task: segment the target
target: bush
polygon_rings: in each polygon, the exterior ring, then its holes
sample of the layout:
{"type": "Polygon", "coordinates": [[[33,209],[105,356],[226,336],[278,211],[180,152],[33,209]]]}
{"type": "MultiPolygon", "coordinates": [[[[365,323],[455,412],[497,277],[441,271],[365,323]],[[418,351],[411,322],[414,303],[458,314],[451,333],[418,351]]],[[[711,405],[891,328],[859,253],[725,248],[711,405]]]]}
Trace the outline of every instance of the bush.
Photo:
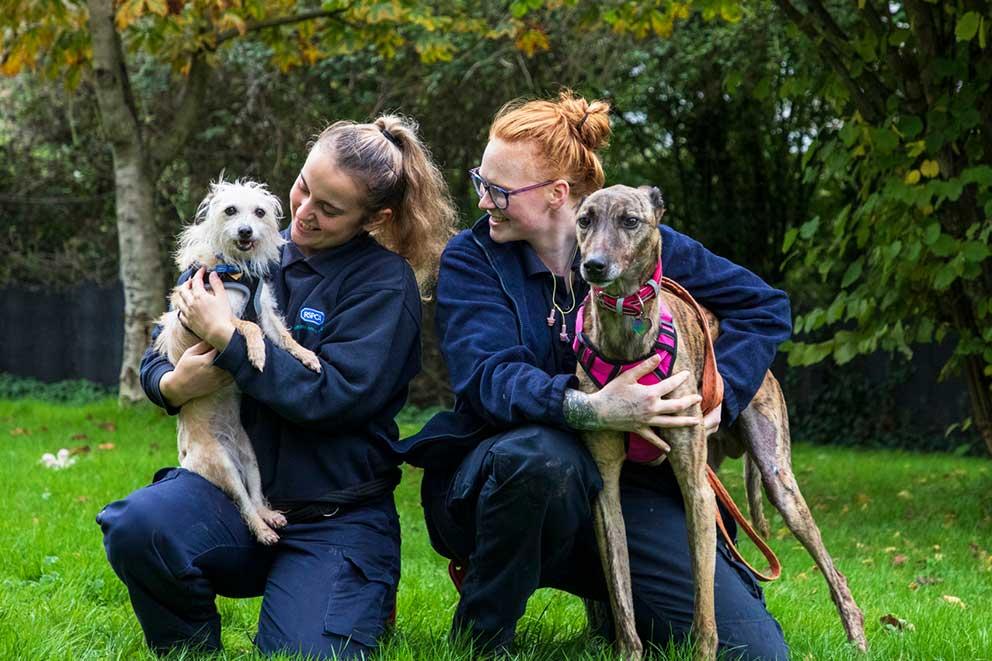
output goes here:
{"type": "Polygon", "coordinates": [[[0,371],[0,400],[33,399],[50,402],[78,405],[91,403],[117,396],[116,389],[85,380],[69,380],[47,383],[28,377],[21,377],[6,373],[0,371]]]}

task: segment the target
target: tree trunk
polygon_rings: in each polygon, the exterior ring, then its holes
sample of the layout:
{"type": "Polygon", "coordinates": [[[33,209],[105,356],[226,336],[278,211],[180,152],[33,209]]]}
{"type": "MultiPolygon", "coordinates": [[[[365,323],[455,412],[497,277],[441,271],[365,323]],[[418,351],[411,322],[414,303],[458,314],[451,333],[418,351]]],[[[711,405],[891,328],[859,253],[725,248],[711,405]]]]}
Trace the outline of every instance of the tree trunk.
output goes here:
{"type": "Polygon", "coordinates": [[[119,37],[115,29],[113,0],[88,0],[93,48],[93,65],[100,116],[106,137],[112,147],[115,177],[116,215],[120,255],[120,272],[125,298],[123,347],[119,397],[121,404],[143,400],[139,377],[139,364],[143,351],[148,345],[152,323],[164,310],[164,277],[155,228],[154,186],[150,171],[148,148],[142,135],[128,80],[119,37]]]}

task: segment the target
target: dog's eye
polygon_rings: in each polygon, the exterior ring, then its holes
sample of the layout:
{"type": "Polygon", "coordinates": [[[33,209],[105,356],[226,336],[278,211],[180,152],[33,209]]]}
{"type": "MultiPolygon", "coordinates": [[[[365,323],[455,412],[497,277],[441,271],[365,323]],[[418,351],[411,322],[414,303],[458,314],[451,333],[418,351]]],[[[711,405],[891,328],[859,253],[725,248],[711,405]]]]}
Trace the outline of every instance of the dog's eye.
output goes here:
{"type": "Polygon", "coordinates": [[[582,216],[577,219],[577,224],[579,228],[584,229],[588,228],[591,222],[588,216],[582,216]]]}
{"type": "Polygon", "coordinates": [[[237,214],[237,208],[234,206],[228,206],[224,211],[224,213],[228,216],[233,216],[237,214]]]}
{"type": "Polygon", "coordinates": [[[623,219],[622,223],[624,228],[629,229],[635,229],[640,222],[640,219],[631,216],[623,219]]]}
{"type": "Polygon", "coordinates": [[[258,218],[262,218],[264,217],[266,213],[264,209],[260,208],[256,208],[254,212],[254,213],[258,218]]]}

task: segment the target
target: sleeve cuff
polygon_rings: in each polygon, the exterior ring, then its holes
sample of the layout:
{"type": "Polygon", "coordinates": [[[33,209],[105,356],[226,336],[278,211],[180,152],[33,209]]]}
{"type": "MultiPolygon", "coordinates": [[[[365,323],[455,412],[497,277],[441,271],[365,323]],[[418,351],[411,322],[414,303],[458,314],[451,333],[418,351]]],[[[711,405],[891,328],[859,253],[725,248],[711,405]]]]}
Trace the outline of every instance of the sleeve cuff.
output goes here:
{"type": "Polygon", "coordinates": [[[147,394],[154,404],[162,408],[170,415],[177,415],[180,409],[169,404],[164,398],[160,389],[160,381],[163,376],[174,369],[170,364],[164,364],[154,369],[154,370],[149,376],[148,384],[149,388],[147,394]]]}
{"type": "Polygon", "coordinates": [[[226,348],[214,359],[213,364],[229,372],[234,376],[237,376],[238,372],[247,362],[247,346],[244,336],[239,332],[235,330],[226,348]]]}
{"type": "Polygon", "coordinates": [[[723,408],[721,426],[729,427],[735,423],[740,412],[736,397],[732,388],[725,378],[724,381],[724,393],[722,406],[723,408]]]}
{"type": "Polygon", "coordinates": [[[578,380],[574,374],[561,374],[553,377],[551,394],[546,412],[548,417],[549,422],[564,428],[568,427],[564,414],[564,401],[565,393],[568,388],[577,388],[578,384],[578,380]]]}

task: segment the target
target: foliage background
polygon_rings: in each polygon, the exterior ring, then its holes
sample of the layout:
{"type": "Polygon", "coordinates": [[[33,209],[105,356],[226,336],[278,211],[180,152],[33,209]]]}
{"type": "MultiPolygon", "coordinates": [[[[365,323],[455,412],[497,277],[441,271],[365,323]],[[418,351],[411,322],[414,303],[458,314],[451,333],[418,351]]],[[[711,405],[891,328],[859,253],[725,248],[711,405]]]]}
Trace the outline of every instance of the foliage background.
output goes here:
{"type": "MultiPolygon", "coordinates": [[[[899,393],[907,374],[929,369],[910,357],[911,348],[959,339],[932,307],[936,295],[915,290],[896,311],[914,331],[882,333],[871,314],[887,276],[872,273],[870,264],[930,279],[946,260],[938,256],[921,265],[904,253],[886,262],[864,233],[881,201],[865,195],[892,189],[857,158],[888,133],[868,125],[816,43],[789,21],[785,2],[650,3],[486,2],[473,4],[472,19],[487,29],[414,34],[412,24],[401,28],[402,43],[372,22],[366,43],[345,32],[348,42],[333,53],[295,60],[278,37],[230,40],[215,52],[199,121],[179,157],[166,165],[155,186],[155,223],[164,273],[163,293],[175,275],[168,255],[176,232],[191,216],[209,181],[221,174],[259,178],[284,197],[311,138],[326,122],[341,118],[364,120],[389,110],[415,117],[445,172],[466,226],[478,216],[465,171],[478,163],[489,119],[507,99],[550,95],[567,85],[585,96],[608,98],[615,107],[613,144],[604,154],[609,183],[656,184],[665,191],[671,225],[790,292],[798,324],[793,362],[829,361],[812,376],[783,363],[777,366],[789,392],[793,418],[817,440],[980,451],[966,401],[945,394],[921,415],[920,393],[899,393]],[[896,352],[880,369],[854,355],[875,348],[896,352]],[[843,224],[859,208],[859,224],[843,224]]],[[[113,282],[119,274],[112,159],[107,134],[100,124],[93,81],[70,66],[47,78],[29,70],[0,79],[0,286],[49,288],[113,282]]],[[[148,41],[155,18],[135,20],[127,57],[140,123],[153,132],[164,120],[162,111],[175,106],[177,75],[172,61],[152,55],[170,47],[148,41]]],[[[859,40],[841,53],[849,66],[878,70],[886,52],[866,27],[865,3],[827,3],[841,27],[859,40]]],[[[426,374],[413,395],[419,404],[447,402],[446,382],[432,337],[428,334],[426,374]]],[[[988,72],[975,61],[963,75],[972,83],[957,104],[965,104],[987,85],[988,72]]],[[[371,3],[366,18],[385,21],[390,11],[422,12],[419,3],[371,3]]],[[[979,20],[971,37],[948,51],[966,58],[989,30],[979,2],[979,20]]],[[[908,44],[908,4],[889,3],[899,9],[890,29],[908,44]]],[[[894,225],[881,234],[915,232],[911,213],[887,212],[894,225]]],[[[952,33],[965,12],[960,3],[938,3],[952,33]]],[[[293,33],[301,45],[319,37],[303,26],[293,33]]],[[[988,121],[986,107],[978,105],[967,121],[988,121]]],[[[157,11],[151,4],[129,2],[128,11],[157,11]]],[[[458,13],[459,3],[438,3],[437,12],[458,13]]],[[[231,3],[249,13],[257,3],[231,3]]],[[[969,253],[989,268],[979,248],[969,253]]],[[[924,116],[926,127],[948,125],[924,116]]]]}

